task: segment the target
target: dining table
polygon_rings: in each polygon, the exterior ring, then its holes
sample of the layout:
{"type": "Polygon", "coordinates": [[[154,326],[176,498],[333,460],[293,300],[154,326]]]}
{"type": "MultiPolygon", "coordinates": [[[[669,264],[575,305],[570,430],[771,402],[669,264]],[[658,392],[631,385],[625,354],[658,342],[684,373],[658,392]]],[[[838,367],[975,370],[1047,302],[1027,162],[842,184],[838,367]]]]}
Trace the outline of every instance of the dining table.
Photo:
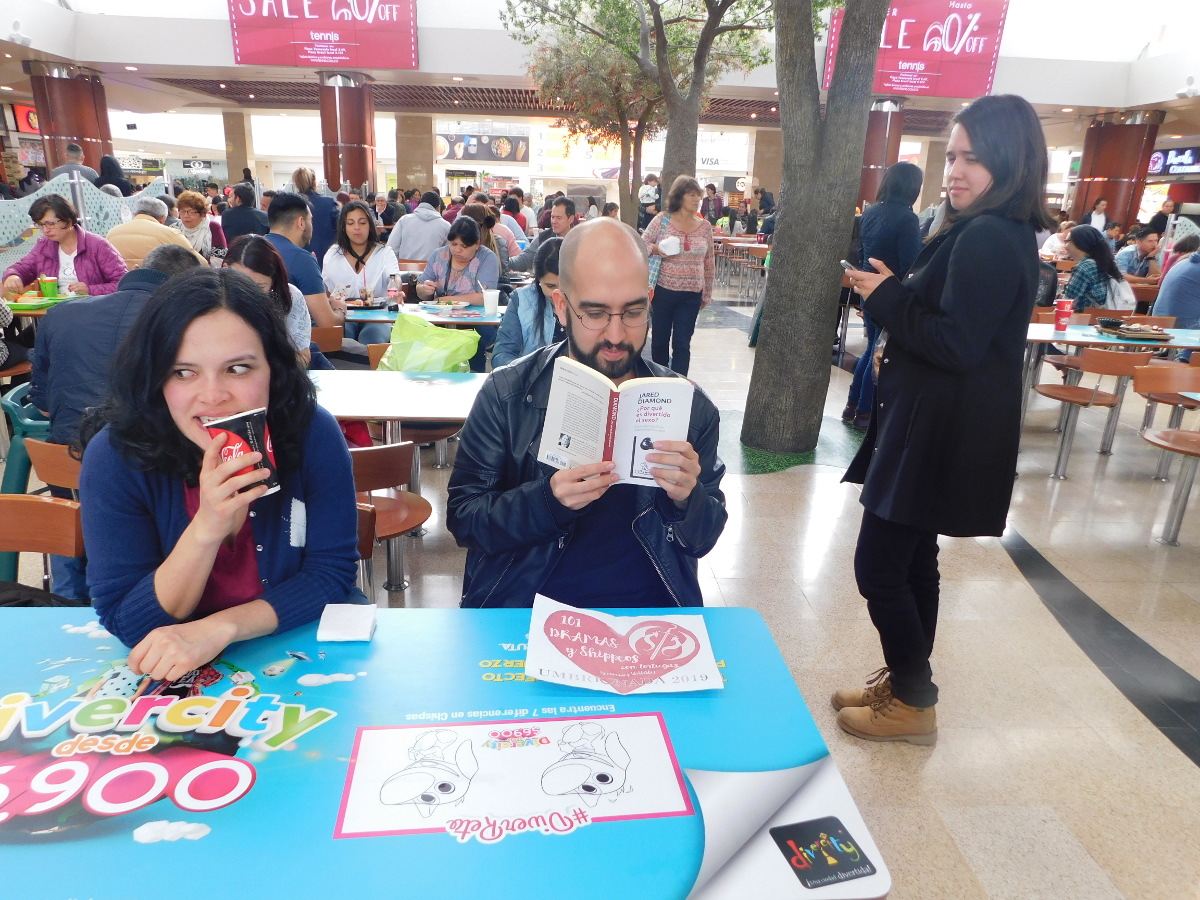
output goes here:
{"type": "MultiPolygon", "coordinates": [[[[567,900],[864,900],[888,895],[892,876],[765,622],[752,608],[670,609],[675,639],[704,633],[720,680],[672,692],[661,690],[679,664],[666,650],[651,692],[608,692],[535,678],[526,662],[531,609],[358,609],[374,621],[370,639],[331,639],[314,623],[227,646],[218,657],[171,684],[140,677],[126,666],[129,651],[86,609],[3,609],[8,642],[0,664],[0,856],[4,897],[112,900],[191,900],[258,895],[310,900],[418,898],[551,897],[567,900]]],[[[600,621],[578,609],[579,632],[636,649],[635,638],[668,610],[622,610],[612,633],[592,630],[600,621]]]]}
{"type": "MultiPolygon", "coordinates": [[[[1043,344],[1053,344],[1072,348],[1072,353],[1079,354],[1086,346],[1112,350],[1117,349],[1200,349],[1200,329],[1164,329],[1171,339],[1167,340],[1120,336],[1101,332],[1097,325],[1071,325],[1064,331],[1057,331],[1053,324],[1032,323],[1028,327],[1024,365],[1021,421],[1023,422],[1029,397],[1041,365],[1043,344]]],[[[1129,378],[1119,378],[1115,391],[1119,400],[1109,411],[1101,444],[1101,453],[1110,452],[1120,414],[1124,392],[1129,378]]]]}
{"type": "Polygon", "coordinates": [[[418,304],[403,304],[398,311],[391,311],[385,306],[369,309],[348,308],[346,316],[346,322],[371,323],[394,323],[400,313],[417,316],[435,325],[449,327],[499,326],[507,307],[501,305],[494,314],[488,314],[482,305],[473,305],[456,309],[438,310],[418,304]]]}

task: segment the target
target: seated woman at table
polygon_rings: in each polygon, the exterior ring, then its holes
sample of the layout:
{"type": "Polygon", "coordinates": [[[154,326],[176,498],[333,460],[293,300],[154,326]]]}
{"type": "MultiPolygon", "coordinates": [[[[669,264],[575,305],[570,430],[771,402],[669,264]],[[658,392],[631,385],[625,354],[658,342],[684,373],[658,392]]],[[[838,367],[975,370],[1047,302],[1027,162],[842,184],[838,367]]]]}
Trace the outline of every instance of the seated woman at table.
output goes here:
{"type": "MultiPolygon", "coordinates": [[[[370,208],[364,201],[354,200],[345,204],[338,215],[335,243],[326,251],[322,264],[322,278],[330,296],[339,293],[347,300],[354,301],[361,297],[386,299],[390,275],[399,275],[398,262],[394,251],[388,245],[378,243],[375,237],[374,219],[370,208]]],[[[344,336],[365,344],[390,342],[391,325],[386,323],[360,323],[347,321],[344,326],[344,336]]]]}
{"type": "Polygon", "coordinates": [[[555,237],[545,241],[538,247],[534,262],[535,281],[511,294],[492,354],[493,369],[511,362],[549,344],[562,340],[565,336],[561,325],[555,315],[550,295],[559,285],[559,255],[562,239],[555,237]]]}
{"type": "Polygon", "coordinates": [[[336,420],[316,404],[314,390],[288,341],[283,318],[248,278],[234,269],[195,269],[166,281],[147,301],[114,359],[108,403],[89,417],[82,432],[81,508],[93,603],[102,625],[132,649],[128,665],[136,672],[171,681],[219,656],[230,643],[294,628],[317,618],[328,601],[365,602],[355,587],[357,514],[350,458],[336,420]],[[268,496],[264,469],[245,470],[261,458],[255,453],[223,461],[224,436],[212,439],[202,424],[207,420],[265,406],[281,488],[268,496]]]}
{"type": "Polygon", "coordinates": [[[119,281],[127,272],[127,266],[115,247],[104,238],[83,230],[79,217],[71,203],[61,196],[54,194],[37,198],[30,207],[29,214],[33,222],[41,231],[41,236],[30,252],[5,270],[3,277],[3,294],[10,297],[18,295],[41,275],[57,277],[60,297],[70,291],[78,294],[105,295],[115,292],[119,281]]]}
{"type": "Polygon", "coordinates": [[[215,257],[219,260],[224,257],[227,249],[227,241],[218,219],[209,217],[210,207],[204,196],[195,191],[186,190],[179,195],[176,202],[179,212],[180,224],[179,229],[197,253],[210,263],[215,257]]]}
{"type": "Polygon", "coordinates": [[[284,318],[289,339],[303,366],[308,366],[311,358],[311,317],[303,295],[297,287],[289,283],[285,264],[274,244],[260,235],[248,235],[237,237],[228,248],[224,265],[242,273],[262,289],[275,304],[278,311],[284,318]]]}
{"type": "Polygon", "coordinates": [[[1069,258],[1077,261],[1063,295],[1074,301],[1074,311],[1083,312],[1089,307],[1106,307],[1111,292],[1120,286],[1116,283],[1124,280],[1116,266],[1111,249],[1103,233],[1089,225],[1080,225],[1070,229],[1063,243],[1069,258]]]}
{"type": "MultiPolygon", "coordinates": [[[[483,290],[498,289],[500,268],[497,255],[482,244],[479,224],[468,215],[460,215],[453,223],[447,235],[447,244],[431,255],[416,287],[420,301],[432,301],[445,297],[475,305],[483,304],[483,290]]],[[[492,326],[481,326],[475,329],[480,333],[479,349],[470,362],[471,372],[484,372],[486,367],[486,352],[495,340],[496,328],[492,326]]]]}

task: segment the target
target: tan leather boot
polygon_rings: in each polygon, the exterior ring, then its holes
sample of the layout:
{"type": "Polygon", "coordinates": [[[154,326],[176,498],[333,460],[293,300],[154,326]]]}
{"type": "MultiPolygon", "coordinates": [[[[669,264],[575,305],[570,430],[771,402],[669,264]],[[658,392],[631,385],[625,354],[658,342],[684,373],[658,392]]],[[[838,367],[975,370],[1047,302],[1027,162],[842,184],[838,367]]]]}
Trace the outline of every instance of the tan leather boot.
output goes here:
{"type": "Polygon", "coordinates": [[[936,743],[937,729],[935,707],[917,708],[904,703],[893,695],[874,702],[868,707],[848,707],[841,710],[837,717],[838,724],[844,731],[863,739],[873,741],[904,741],[921,745],[932,745],[936,743]]]}
{"type": "Polygon", "coordinates": [[[885,666],[868,675],[866,688],[842,689],[837,690],[832,696],[831,701],[833,708],[837,711],[847,707],[866,707],[877,701],[891,696],[890,669],[885,666]]]}

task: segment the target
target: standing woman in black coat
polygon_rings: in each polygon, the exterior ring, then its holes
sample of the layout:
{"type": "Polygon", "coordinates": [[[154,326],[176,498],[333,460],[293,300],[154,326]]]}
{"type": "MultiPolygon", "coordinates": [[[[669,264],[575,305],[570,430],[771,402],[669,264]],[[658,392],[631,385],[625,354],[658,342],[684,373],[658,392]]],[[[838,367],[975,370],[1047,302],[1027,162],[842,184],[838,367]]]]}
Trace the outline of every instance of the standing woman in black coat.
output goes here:
{"type": "Polygon", "coordinates": [[[844,480],[862,483],[863,516],[855,556],[855,577],[881,641],[886,667],[873,675],[865,689],[839,690],[832,696],[840,727],[859,738],[935,743],[937,690],[930,666],[939,600],[938,535],[969,536],[1002,534],[1014,481],[1019,437],[1023,351],[1038,282],[1037,230],[1051,227],[1044,203],[1048,156],[1037,114],[1023,98],[1011,95],[982,97],[955,115],[947,149],[947,208],[943,226],[931,236],[902,283],[880,259],[869,260],[876,273],[850,272],[853,285],[871,316],[887,333],[876,391],[874,417],[844,480]]]}

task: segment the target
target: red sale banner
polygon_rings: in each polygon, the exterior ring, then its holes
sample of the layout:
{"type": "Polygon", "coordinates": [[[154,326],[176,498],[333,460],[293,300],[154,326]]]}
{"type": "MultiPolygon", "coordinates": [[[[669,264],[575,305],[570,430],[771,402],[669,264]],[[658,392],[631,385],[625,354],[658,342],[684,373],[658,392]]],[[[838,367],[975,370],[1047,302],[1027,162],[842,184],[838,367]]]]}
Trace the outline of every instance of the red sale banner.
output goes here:
{"type": "MultiPolygon", "coordinates": [[[[873,88],[875,94],[959,98],[971,98],[991,93],[1000,42],[1009,0],[899,0],[890,7],[882,32],[873,88]]],[[[829,88],[834,67],[843,13],[839,8],[831,18],[823,87],[829,88]]]]}
{"type": "Polygon", "coordinates": [[[415,0],[229,0],[230,19],[236,63],[248,65],[277,65],[317,68],[364,68],[417,69],[418,65],[415,0]]]}

